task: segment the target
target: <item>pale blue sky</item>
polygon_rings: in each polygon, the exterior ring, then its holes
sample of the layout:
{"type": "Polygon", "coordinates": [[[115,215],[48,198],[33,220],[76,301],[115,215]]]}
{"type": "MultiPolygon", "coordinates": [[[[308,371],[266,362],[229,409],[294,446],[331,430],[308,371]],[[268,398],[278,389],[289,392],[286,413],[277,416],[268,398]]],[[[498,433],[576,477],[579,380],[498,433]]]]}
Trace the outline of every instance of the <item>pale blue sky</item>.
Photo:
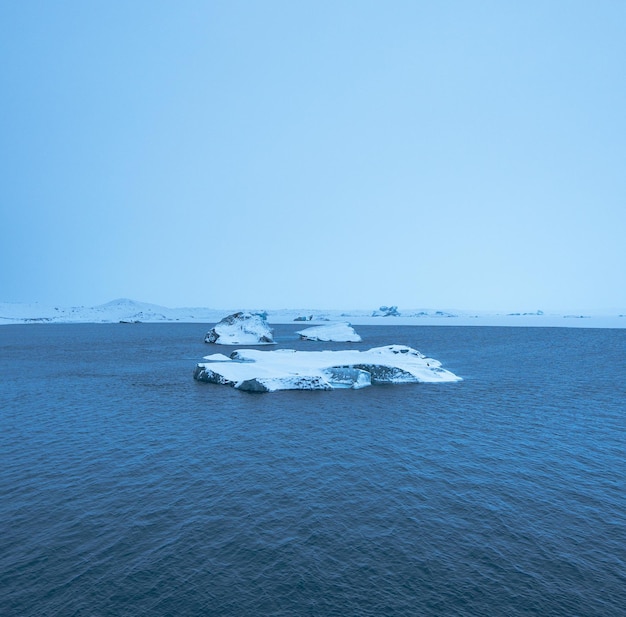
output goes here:
{"type": "Polygon", "coordinates": [[[172,306],[208,306],[218,308],[375,308],[385,303],[410,308],[538,309],[626,307],[626,3],[617,1],[445,2],[290,1],[278,2],[38,1],[0,2],[0,301],[93,305],[122,296],[172,306]]]}

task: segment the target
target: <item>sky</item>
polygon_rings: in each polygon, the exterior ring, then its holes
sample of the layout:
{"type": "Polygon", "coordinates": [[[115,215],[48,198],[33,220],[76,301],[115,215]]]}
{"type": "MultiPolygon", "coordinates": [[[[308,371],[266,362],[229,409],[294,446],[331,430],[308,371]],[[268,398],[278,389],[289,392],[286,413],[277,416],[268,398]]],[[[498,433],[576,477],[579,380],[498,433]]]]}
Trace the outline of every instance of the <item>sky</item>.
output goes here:
{"type": "Polygon", "coordinates": [[[420,1],[316,0],[286,1],[30,0],[0,3],[0,301],[93,306],[121,297],[173,307],[254,308],[373,308],[379,307],[534,310],[626,307],[626,3],[618,1],[420,1]]]}

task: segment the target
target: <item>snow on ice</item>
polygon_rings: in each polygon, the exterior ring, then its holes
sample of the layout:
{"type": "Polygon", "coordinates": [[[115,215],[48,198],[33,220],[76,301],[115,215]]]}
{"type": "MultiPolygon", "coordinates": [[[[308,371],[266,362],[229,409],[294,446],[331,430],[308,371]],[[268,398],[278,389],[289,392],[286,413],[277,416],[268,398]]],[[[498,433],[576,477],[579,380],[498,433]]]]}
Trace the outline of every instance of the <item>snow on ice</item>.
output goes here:
{"type": "Polygon", "coordinates": [[[360,388],[375,384],[423,383],[460,382],[460,377],[442,368],[440,362],[425,356],[415,349],[400,344],[370,349],[366,351],[349,350],[337,351],[299,351],[288,349],[265,351],[247,349],[237,350],[227,357],[222,354],[206,356],[203,362],[197,364],[194,374],[196,380],[205,382],[232,386],[245,391],[268,392],[280,390],[332,390],[338,388],[360,388]]]}
{"type": "Polygon", "coordinates": [[[301,330],[296,332],[302,340],[329,342],[360,342],[362,339],[348,323],[335,323],[333,324],[315,326],[301,330]]]}
{"type": "Polygon", "coordinates": [[[273,331],[267,323],[266,316],[262,314],[245,312],[238,312],[224,318],[209,331],[205,337],[205,343],[215,343],[223,345],[253,345],[274,344],[273,331]]]}

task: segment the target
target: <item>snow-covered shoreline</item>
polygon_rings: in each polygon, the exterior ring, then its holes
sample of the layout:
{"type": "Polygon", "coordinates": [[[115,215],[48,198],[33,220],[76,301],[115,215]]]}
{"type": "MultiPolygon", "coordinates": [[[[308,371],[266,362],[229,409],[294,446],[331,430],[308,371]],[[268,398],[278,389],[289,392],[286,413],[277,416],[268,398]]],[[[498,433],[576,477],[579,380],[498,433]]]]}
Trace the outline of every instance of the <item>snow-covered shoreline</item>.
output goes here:
{"type": "MultiPolygon", "coordinates": [[[[312,326],[335,322],[348,322],[352,325],[361,326],[371,325],[460,326],[580,327],[587,328],[626,328],[626,309],[615,309],[602,311],[568,310],[548,312],[504,311],[465,311],[430,309],[400,309],[400,316],[390,316],[372,315],[378,311],[368,310],[279,309],[263,311],[267,316],[268,323],[277,325],[288,324],[312,326]]],[[[119,299],[102,305],[91,307],[80,306],[75,307],[48,306],[37,303],[0,303],[0,324],[44,324],[141,322],[146,323],[193,323],[216,324],[227,315],[243,309],[236,307],[230,310],[201,307],[170,308],[126,299],[119,299]]],[[[262,311],[260,307],[250,312],[262,311]]]]}

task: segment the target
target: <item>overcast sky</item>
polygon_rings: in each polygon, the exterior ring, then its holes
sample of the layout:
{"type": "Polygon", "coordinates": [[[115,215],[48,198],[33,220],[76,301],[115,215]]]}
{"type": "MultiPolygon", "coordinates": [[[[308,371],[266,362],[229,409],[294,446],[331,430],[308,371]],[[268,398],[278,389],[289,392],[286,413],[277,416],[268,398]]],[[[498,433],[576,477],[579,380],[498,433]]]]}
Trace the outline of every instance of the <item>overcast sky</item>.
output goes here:
{"type": "Polygon", "coordinates": [[[406,308],[535,309],[626,307],[626,3],[617,1],[318,1],[44,1],[0,2],[0,301],[92,305],[123,297],[170,306],[205,306],[217,308],[374,308],[387,303],[406,308]]]}

